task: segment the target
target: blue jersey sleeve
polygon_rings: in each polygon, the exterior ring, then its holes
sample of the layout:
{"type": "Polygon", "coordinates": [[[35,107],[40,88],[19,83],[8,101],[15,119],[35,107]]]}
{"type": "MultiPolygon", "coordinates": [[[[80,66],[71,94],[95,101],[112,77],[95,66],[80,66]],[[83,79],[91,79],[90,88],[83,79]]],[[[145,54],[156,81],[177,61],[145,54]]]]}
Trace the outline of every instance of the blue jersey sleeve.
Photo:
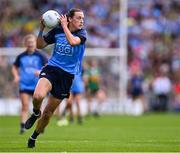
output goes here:
{"type": "Polygon", "coordinates": [[[47,34],[46,33],[43,37],[46,43],[51,44],[55,43],[55,29],[50,30],[47,34]]]}
{"type": "Polygon", "coordinates": [[[20,65],[20,56],[16,56],[18,57],[16,58],[14,63],[12,64],[15,65],[17,67],[21,66],[20,65]]]}
{"type": "Polygon", "coordinates": [[[14,63],[12,64],[15,65],[16,67],[20,67],[20,59],[24,56],[26,55],[26,51],[22,52],[24,53],[19,54],[16,58],[14,63]]]}
{"type": "Polygon", "coordinates": [[[48,33],[43,36],[44,39],[46,43],[51,44],[55,43],[55,35],[59,33],[62,33],[63,31],[62,27],[61,26],[57,26],[59,27],[54,28],[48,32],[48,33]]]}
{"type": "Polygon", "coordinates": [[[87,33],[85,29],[80,29],[82,30],[78,30],[75,34],[77,36],[81,39],[81,44],[84,44],[87,38],[87,33]]]}

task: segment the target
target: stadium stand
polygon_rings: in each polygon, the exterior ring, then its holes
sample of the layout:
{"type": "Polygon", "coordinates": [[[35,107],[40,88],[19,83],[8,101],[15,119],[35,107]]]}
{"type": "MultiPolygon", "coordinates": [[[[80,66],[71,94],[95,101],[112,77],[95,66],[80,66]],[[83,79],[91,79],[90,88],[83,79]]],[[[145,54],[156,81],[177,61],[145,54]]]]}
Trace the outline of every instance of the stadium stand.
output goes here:
{"type": "MultiPolygon", "coordinates": [[[[168,66],[167,76],[171,81],[173,87],[179,85],[180,79],[180,56],[180,16],[179,18],[180,2],[177,0],[141,0],[137,1],[129,0],[128,5],[128,59],[129,73],[131,78],[131,73],[137,69],[143,72],[144,80],[143,84],[144,95],[153,93],[151,86],[151,84],[159,72],[160,67],[164,64],[168,66]]],[[[16,4],[14,0],[0,0],[0,25],[3,30],[0,31],[0,47],[18,47],[22,46],[22,37],[26,34],[32,32],[36,33],[38,26],[38,19],[42,13],[49,9],[54,9],[60,12],[65,13],[70,7],[80,7],[84,10],[87,17],[85,22],[88,30],[88,34],[89,38],[87,44],[88,48],[117,48],[119,40],[118,36],[119,28],[119,0],[99,0],[85,1],[77,0],[67,2],[66,0],[56,1],[58,0],[40,0],[42,1],[30,0],[18,1],[16,4]]],[[[4,61],[3,57],[0,57],[0,69],[4,75],[7,75],[6,79],[10,77],[8,72],[4,73],[4,69],[9,66],[8,61],[4,61]]],[[[8,89],[12,86],[8,85],[7,80],[0,79],[0,85],[8,89]]],[[[0,97],[6,96],[7,98],[11,94],[0,92],[0,97]]]]}

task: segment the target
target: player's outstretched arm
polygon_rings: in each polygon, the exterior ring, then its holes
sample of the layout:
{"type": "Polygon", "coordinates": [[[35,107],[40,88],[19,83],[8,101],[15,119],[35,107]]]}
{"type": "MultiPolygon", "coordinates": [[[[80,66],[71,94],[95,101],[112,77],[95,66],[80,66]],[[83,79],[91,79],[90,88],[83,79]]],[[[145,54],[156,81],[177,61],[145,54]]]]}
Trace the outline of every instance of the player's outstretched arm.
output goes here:
{"type": "Polygon", "coordinates": [[[40,21],[40,28],[39,33],[37,39],[37,48],[40,49],[41,49],[47,46],[48,44],[44,41],[43,34],[43,33],[45,26],[42,19],[40,21]]]}
{"type": "Polygon", "coordinates": [[[14,65],[12,67],[12,73],[14,78],[13,82],[16,83],[18,83],[20,78],[19,76],[19,72],[18,68],[14,65]]]}

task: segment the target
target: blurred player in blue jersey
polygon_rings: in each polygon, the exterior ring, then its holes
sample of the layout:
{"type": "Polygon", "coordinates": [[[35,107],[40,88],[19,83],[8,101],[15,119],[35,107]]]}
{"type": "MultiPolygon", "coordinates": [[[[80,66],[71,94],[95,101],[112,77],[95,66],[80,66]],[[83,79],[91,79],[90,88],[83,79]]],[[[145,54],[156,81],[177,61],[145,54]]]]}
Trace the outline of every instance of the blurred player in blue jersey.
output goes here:
{"type": "Polygon", "coordinates": [[[19,85],[19,94],[22,106],[21,109],[20,118],[20,134],[23,134],[25,130],[25,121],[26,121],[28,117],[29,103],[30,99],[34,92],[36,84],[37,84],[39,77],[40,70],[47,62],[47,58],[41,53],[36,48],[36,36],[32,34],[28,34],[30,35],[26,35],[24,39],[24,44],[26,48],[26,49],[24,52],[17,56],[17,57],[12,67],[12,73],[14,77],[14,82],[19,85]]]}
{"type": "Polygon", "coordinates": [[[51,30],[43,36],[43,32],[45,27],[42,19],[41,21],[39,34],[37,40],[37,48],[43,48],[50,44],[54,44],[54,49],[52,55],[47,64],[42,70],[40,74],[40,78],[36,87],[33,97],[33,113],[30,117],[25,124],[25,128],[27,129],[31,128],[37,119],[39,118],[36,128],[33,133],[28,140],[28,147],[31,148],[35,147],[35,141],[38,135],[43,132],[54,112],[60,103],[64,98],[69,98],[71,85],[74,78],[74,75],[79,73],[81,69],[81,65],[85,49],[86,31],[83,27],[84,23],[84,14],[82,10],[78,9],[72,9],[65,15],[60,15],[60,24],[56,27],[51,30]],[[43,100],[49,91],[51,96],[49,96],[47,105],[46,105],[44,110],[41,116],[40,108],[43,100]]]}
{"type": "Polygon", "coordinates": [[[70,117],[69,119],[70,123],[73,123],[74,119],[74,115],[72,107],[73,105],[73,103],[75,103],[77,107],[77,114],[78,124],[82,124],[82,118],[81,114],[80,103],[82,95],[84,92],[84,84],[83,80],[82,75],[80,72],[79,74],[75,75],[75,77],[73,81],[71,89],[71,93],[69,99],[67,99],[65,109],[63,113],[62,114],[62,119],[60,119],[57,123],[58,126],[68,125],[68,123],[69,123],[65,117],[66,116],[66,112],[68,109],[70,113],[70,117]]]}

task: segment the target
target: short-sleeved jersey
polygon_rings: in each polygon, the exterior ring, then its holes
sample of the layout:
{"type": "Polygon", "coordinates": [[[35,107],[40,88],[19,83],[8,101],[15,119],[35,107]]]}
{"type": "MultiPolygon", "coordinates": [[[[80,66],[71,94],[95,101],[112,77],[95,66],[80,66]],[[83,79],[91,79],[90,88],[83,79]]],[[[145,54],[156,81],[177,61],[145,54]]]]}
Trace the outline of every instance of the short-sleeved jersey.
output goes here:
{"type": "Polygon", "coordinates": [[[84,91],[84,83],[82,77],[83,76],[79,73],[80,74],[75,75],[71,88],[71,92],[74,93],[83,93],[84,91]]]}
{"type": "Polygon", "coordinates": [[[26,51],[17,56],[16,60],[15,60],[14,64],[18,69],[19,67],[19,71],[20,79],[19,86],[20,90],[34,90],[38,80],[38,78],[39,77],[35,76],[35,71],[40,70],[41,70],[42,66],[44,66],[47,62],[47,57],[43,54],[36,50],[34,53],[30,54],[26,51]]]}
{"type": "Polygon", "coordinates": [[[86,35],[86,30],[82,29],[76,31],[71,33],[75,36],[77,36],[81,39],[81,43],[79,45],[71,46],[68,41],[64,32],[61,26],[59,26],[51,30],[45,35],[43,36],[46,43],[51,44],[55,43],[52,55],[48,62],[48,65],[58,67],[71,74],[77,74],[81,71],[82,63],[82,59],[84,54],[85,48],[86,35]]]}

